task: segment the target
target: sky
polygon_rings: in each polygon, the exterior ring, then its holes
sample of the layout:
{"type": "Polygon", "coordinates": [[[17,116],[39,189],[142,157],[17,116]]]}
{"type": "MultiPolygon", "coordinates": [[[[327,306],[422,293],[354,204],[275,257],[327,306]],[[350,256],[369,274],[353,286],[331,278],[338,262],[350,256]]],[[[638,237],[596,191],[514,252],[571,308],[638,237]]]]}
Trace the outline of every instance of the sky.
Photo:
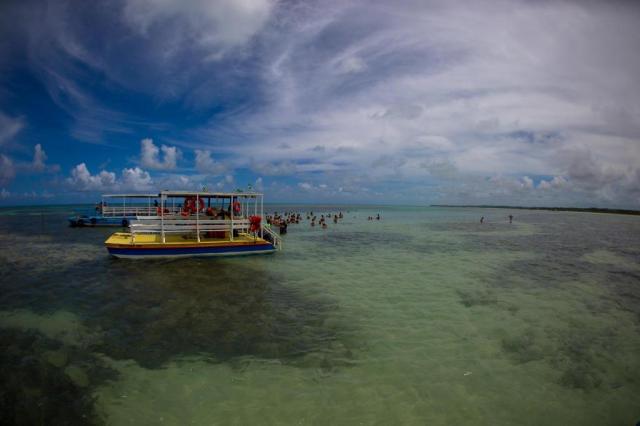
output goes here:
{"type": "Polygon", "coordinates": [[[218,190],[255,189],[263,191],[268,202],[407,204],[506,204],[511,205],[640,208],[640,2],[495,0],[445,1],[137,0],[83,1],[5,0],[0,3],[0,205],[95,202],[101,193],[154,192],[164,189],[218,190]]]}

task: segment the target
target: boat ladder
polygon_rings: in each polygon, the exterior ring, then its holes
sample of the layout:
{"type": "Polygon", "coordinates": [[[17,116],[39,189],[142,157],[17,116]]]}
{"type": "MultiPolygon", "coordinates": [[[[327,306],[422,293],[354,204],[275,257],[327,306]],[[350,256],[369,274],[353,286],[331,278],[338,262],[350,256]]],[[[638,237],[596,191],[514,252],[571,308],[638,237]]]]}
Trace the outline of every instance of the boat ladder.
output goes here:
{"type": "Polygon", "coordinates": [[[270,238],[272,242],[274,247],[278,250],[282,250],[282,244],[283,246],[282,238],[272,230],[266,226],[262,226],[263,235],[266,236],[267,234],[270,238]]]}

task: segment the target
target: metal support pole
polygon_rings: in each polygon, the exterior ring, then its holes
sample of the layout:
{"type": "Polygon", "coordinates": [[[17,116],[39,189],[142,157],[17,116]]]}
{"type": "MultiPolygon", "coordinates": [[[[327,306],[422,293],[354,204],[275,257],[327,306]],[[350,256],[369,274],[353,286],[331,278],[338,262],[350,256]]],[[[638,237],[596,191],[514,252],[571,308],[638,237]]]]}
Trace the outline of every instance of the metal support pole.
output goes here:
{"type": "Polygon", "coordinates": [[[195,204],[196,208],[196,229],[197,241],[200,242],[199,223],[199,194],[196,194],[196,200],[195,204]]]}
{"type": "Polygon", "coordinates": [[[233,223],[233,218],[234,214],[233,207],[233,197],[232,195],[230,202],[229,210],[230,212],[230,222],[231,226],[230,233],[230,241],[233,241],[234,228],[233,223]]]}
{"type": "Polygon", "coordinates": [[[165,201],[166,197],[161,195],[161,200],[160,204],[161,212],[161,233],[162,243],[166,242],[164,230],[164,211],[165,201]]]}

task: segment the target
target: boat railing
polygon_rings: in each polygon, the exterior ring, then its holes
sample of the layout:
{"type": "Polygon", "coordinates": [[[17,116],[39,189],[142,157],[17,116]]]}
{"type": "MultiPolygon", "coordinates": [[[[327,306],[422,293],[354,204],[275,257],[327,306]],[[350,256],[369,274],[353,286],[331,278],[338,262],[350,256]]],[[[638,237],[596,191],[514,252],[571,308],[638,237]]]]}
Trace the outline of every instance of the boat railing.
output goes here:
{"type": "Polygon", "coordinates": [[[278,250],[282,250],[282,244],[283,246],[282,238],[271,229],[268,227],[263,225],[262,227],[262,231],[270,238],[274,247],[278,250]]]}
{"type": "Polygon", "coordinates": [[[165,234],[194,234],[199,242],[202,233],[211,232],[227,232],[233,235],[232,232],[245,233],[249,233],[250,223],[248,219],[234,218],[234,221],[223,219],[172,219],[156,217],[133,221],[130,225],[130,231],[132,235],[132,243],[138,234],[159,234],[163,236],[163,242],[165,234]]]}
{"type": "MultiPolygon", "coordinates": [[[[102,216],[107,217],[123,217],[146,216],[154,216],[158,214],[158,208],[154,206],[104,206],[102,209],[102,216]]],[[[180,208],[168,206],[165,209],[165,214],[180,214],[180,208]]]]}

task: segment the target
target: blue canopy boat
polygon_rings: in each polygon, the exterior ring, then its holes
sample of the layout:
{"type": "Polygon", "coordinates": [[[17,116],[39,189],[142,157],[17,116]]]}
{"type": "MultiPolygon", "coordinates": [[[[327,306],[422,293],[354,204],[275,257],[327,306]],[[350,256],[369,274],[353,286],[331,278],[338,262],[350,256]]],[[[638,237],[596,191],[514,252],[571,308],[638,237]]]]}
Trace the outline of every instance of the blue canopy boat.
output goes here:
{"type": "Polygon", "coordinates": [[[159,194],[104,194],[100,203],[95,206],[95,210],[70,216],[68,219],[70,226],[74,227],[93,226],[118,226],[127,227],[132,221],[141,216],[153,216],[157,214],[158,198],[159,194]]]}

